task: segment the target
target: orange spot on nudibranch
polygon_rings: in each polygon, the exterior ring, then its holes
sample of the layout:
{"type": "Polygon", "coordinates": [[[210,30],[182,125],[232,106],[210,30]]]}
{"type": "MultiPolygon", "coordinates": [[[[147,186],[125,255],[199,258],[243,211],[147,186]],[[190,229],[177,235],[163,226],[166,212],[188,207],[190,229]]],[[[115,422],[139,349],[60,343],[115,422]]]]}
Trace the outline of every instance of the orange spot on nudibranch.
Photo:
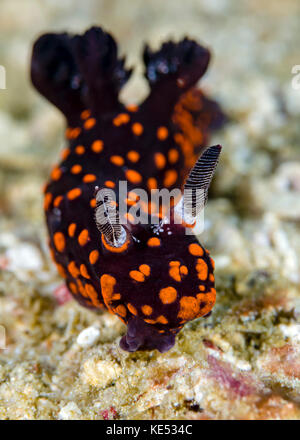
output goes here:
{"type": "Polygon", "coordinates": [[[162,315],[160,315],[156,320],[157,323],[164,324],[168,324],[168,320],[162,315]]]}
{"type": "Polygon", "coordinates": [[[91,111],[89,110],[84,110],[85,111],[82,111],[80,116],[82,117],[80,118],[84,120],[87,119],[91,116],[91,111]]]}
{"type": "Polygon", "coordinates": [[[88,279],[90,278],[90,274],[89,276],[86,266],[83,264],[81,264],[80,267],[80,272],[83,277],[88,279]]]}
{"type": "Polygon", "coordinates": [[[127,157],[130,161],[134,163],[138,162],[139,158],[140,160],[140,155],[137,151],[133,150],[132,150],[127,153],[127,157]]]}
{"type": "Polygon", "coordinates": [[[128,303],[127,306],[128,310],[134,315],[136,316],[138,313],[136,309],[132,304],[128,303]]]}
{"type": "Polygon", "coordinates": [[[144,129],[142,124],[138,122],[136,122],[132,124],[132,131],[136,136],[140,136],[143,133],[144,129]]]}
{"type": "Polygon", "coordinates": [[[197,260],[196,269],[198,273],[198,278],[201,280],[206,280],[208,275],[208,267],[204,260],[203,259],[199,259],[197,260]]]}
{"type": "Polygon", "coordinates": [[[147,242],[147,245],[150,247],[156,247],[160,246],[161,243],[159,238],[155,237],[151,237],[147,242]]]}
{"type": "Polygon", "coordinates": [[[92,208],[96,208],[97,204],[97,202],[95,198],[94,198],[90,200],[90,205],[92,208]]]}
{"type": "Polygon", "coordinates": [[[188,274],[188,270],[186,266],[180,266],[180,262],[178,261],[171,261],[169,264],[170,267],[169,272],[170,277],[172,277],[175,281],[180,282],[182,281],[182,275],[184,275],[184,276],[188,274]]]}
{"type": "Polygon", "coordinates": [[[84,183],[91,183],[97,180],[97,179],[96,175],[92,174],[87,174],[82,178],[84,179],[82,179],[84,183]]]}
{"type": "Polygon", "coordinates": [[[207,314],[213,307],[215,303],[216,299],[216,293],[215,289],[210,289],[212,290],[206,293],[201,293],[197,294],[197,299],[199,303],[200,311],[198,315],[198,316],[202,316],[207,314]]]}
{"type": "Polygon", "coordinates": [[[173,266],[175,267],[170,267],[169,272],[170,277],[174,279],[175,281],[180,282],[181,282],[181,278],[179,270],[179,267],[175,266],[177,267],[173,266]]]}
{"type": "Polygon", "coordinates": [[[75,188],[71,190],[67,193],[67,196],[69,200],[73,200],[77,198],[81,195],[82,192],[80,188],[75,188]]]}
{"type": "Polygon", "coordinates": [[[123,166],[124,164],[124,160],[122,156],[118,155],[114,155],[110,157],[110,162],[117,166],[123,166]]]}
{"type": "Polygon", "coordinates": [[[159,297],[162,303],[165,304],[170,304],[174,302],[176,300],[177,296],[177,292],[175,288],[171,286],[168,286],[168,287],[161,289],[159,293],[159,297]]]}
{"type": "Polygon", "coordinates": [[[192,243],[191,245],[190,243],[188,250],[189,248],[189,253],[194,256],[203,256],[203,250],[200,245],[196,243],[192,243]]]}
{"type": "Polygon", "coordinates": [[[73,127],[68,127],[66,130],[66,137],[69,139],[75,139],[79,136],[81,132],[81,128],[79,127],[71,128],[73,127]]]}
{"type": "Polygon", "coordinates": [[[82,131],[80,127],[75,127],[72,131],[72,139],[75,139],[80,135],[81,131],[82,131]]]}
{"type": "Polygon", "coordinates": [[[66,273],[62,265],[58,264],[56,264],[57,269],[62,278],[66,278],[66,273]]]}
{"type": "Polygon", "coordinates": [[[77,156],[82,156],[85,152],[85,147],[82,145],[77,145],[77,147],[75,149],[75,153],[79,155],[77,156]]]}
{"type": "Polygon", "coordinates": [[[73,278],[77,278],[80,273],[79,269],[77,267],[75,262],[73,261],[71,261],[68,265],[68,270],[71,275],[73,278]]]}
{"type": "Polygon", "coordinates": [[[58,208],[60,204],[63,199],[63,196],[61,195],[59,196],[58,196],[54,199],[53,204],[54,207],[58,208]]]}
{"type": "Polygon", "coordinates": [[[148,316],[152,314],[153,310],[151,306],[147,305],[143,305],[141,308],[141,310],[143,314],[148,316]]]}
{"type": "Polygon", "coordinates": [[[151,271],[151,270],[150,266],[146,264],[143,264],[139,266],[140,273],[141,271],[145,276],[149,276],[151,271]]]}
{"type": "Polygon", "coordinates": [[[192,320],[193,319],[198,315],[199,311],[199,304],[196,298],[195,298],[191,296],[183,296],[180,300],[180,309],[178,314],[178,318],[182,319],[184,321],[192,320]]]}
{"type": "Polygon", "coordinates": [[[98,260],[99,256],[99,252],[96,250],[94,250],[90,252],[89,256],[89,260],[91,264],[95,264],[98,260]]]}
{"type": "Polygon", "coordinates": [[[82,296],[86,297],[88,296],[86,290],[83,285],[83,284],[80,279],[77,279],[76,281],[79,291],[80,292],[82,296]]]}
{"type": "Polygon", "coordinates": [[[104,183],[106,187],[111,188],[115,188],[116,185],[115,184],[113,181],[107,180],[108,181],[104,181],[106,182],[104,183]]]}
{"type": "Polygon", "coordinates": [[[69,286],[68,286],[71,291],[73,294],[77,294],[78,292],[78,291],[77,287],[75,283],[69,283],[69,286]]]}
{"type": "Polygon", "coordinates": [[[150,266],[146,264],[143,264],[139,266],[139,270],[134,270],[129,272],[129,276],[136,281],[140,282],[144,282],[145,280],[145,275],[147,278],[150,274],[151,270],[150,266]]]}
{"type": "Polygon", "coordinates": [[[184,275],[187,275],[188,273],[188,269],[187,267],[183,265],[183,266],[180,267],[180,273],[184,275]]]}
{"type": "Polygon", "coordinates": [[[137,112],[138,110],[138,106],[133,104],[129,104],[131,105],[127,105],[127,107],[126,107],[128,111],[133,112],[137,112]]]}
{"type": "Polygon", "coordinates": [[[65,248],[65,238],[63,233],[61,232],[56,232],[55,234],[54,232],[53,239],[55,247],[58,252],[63,252],[65,248]]]}
{"type": "Polygon", "coordinates": [[[129,276],[134,280],[138,282],[143,282],[145,281],[145,277],[144,277],[143,273],[140,272],[136,270],[134,270],[129,272],[129,276]]]}
{"type": "Polygon", "coordinates": [[[100,153],[103,149],[103,141],[101,140],[97,140],[93,142],[91,146],[92,151],[96,153],[100,153]]]}
{"type": "Polygon", "coordinates": [[[129,122],[130,118],[130,116],[126,113],[120,113],[120,114],[116,116],[113,120],[113,124],[116,126],[120,126],[129,122]]]}
{"type": "Polygon", "coordinates": [[[67,139],[71,139],[72,137],[72,130],[74,130],[70,127],[68,127],[65,131],[65,135],[67,139]]]}
{"type": "Polygon", "coordinates": [[[153,189],[157,189],[158,187],[157,180],[154,178],[149,178],[147,182],[148,189],[151,191],[153,189]]]}
{"type": "Polygon", "coordinates": [[[140,173],[134,170],[130,169],[128,170],[126,170],[125,174],[128,181],[129,181],[134,184],[138,184],[141,183],[142,179],[142,177],[140,173]]]}
{"type": "Polygon", "coordinates": [[[97,307],[102,307],[102,305],[99,300],[98,297],[97,293],[95,289],[91,284],[87,283],[86,282],[85,289],[85,290],[88,296],[91,300],[94,306],[97,307]]]}
{"type": "Polygon", "coordinates": [[[96,119],[94,118],[90,118],[86,120],[84,124],[84,128],[87,130],[89,130],[95,126],[96,124],[96,119]]]}
{"type": "Polygon", "coordinates": [[[70,237],[74,237],[76,229],[76,225],[75,223],[71,223],[68,228],[68,233],[70,237]]]}
{"type": "Polygon", "coordinates": [[[158,169],[163,169],[165,167],[166,161],[165,157],[162,153],[158,152],[154,154],[154,160],[155,164],[158,169]]]}
{"type": "Polygon", "coordinates": [[[176,105],[172,117],[173,121],[180,129],[182,133],[176,133],[174,137],[175,140],[180,146],[184,155],[185,161],[185,167],[191,167],[195,161],[194,148],[203,143],[204,130],[199,125],[194,123],[194,119],[190,114],[201,110],[203,107],[203,100],[201,96],[199,96],[195,90],[191,90],[183,95],[178,101],[176,105]]]}
{"type": "Polygon", "coordinates": [[[78,237],[78,244],[79,242],[80,246],[82,246],[86,245],[89,240],[89,233],[87,229],[83,229],[80,233],[78,237]]]}
{"type": "Polygon", "coordinates": [[[69,148],[65,148],[61,151],[60,155],[62,159],[62,160],[66,160],[67,158],[70,154],[71,150],[69,148]]]}
{"type": "Polygon", "coordinates": [[[76,146],[75,151],[75,153],[79,155],[83,155],[85,152],[85,147],[81,145],[77,145],[79,146],[76,146]]]}
{"type": "Polygon", "coordinates": [[[155,324],[156,322],[156,320],[150,319],[145,319],[144,321],[150,324],[155,324]]]}
{"type": "Polygon", "coordinates": [[[166,127],[162,126],[157,129],[157,135],[158,139],[162,141],[166,139],[168,136],[168,129],[166,127]]]}
{"type": "Polygon", "coordinates": [[[171,169],[172,170],[167,170],[165,174],[164,181],[164,186],[169,187],[173,185],[176,181],[178,177],[178,175],[176,171],[171,169]]]}
{"type": "Polygon", "coordinates": [[[111,303],[114,292],[114,287],[116,283],[116,279],[112,276],[108,274],[105,274],[101,276],[100,281],[102,294],[104,302],[107,308],[111,311],[111,303]]]}
{"type": "Polygon", "coordinates": [[[52,201],[53,196],[51,196],[53,195],[49,192],[45,194],[44,201],[44,210],[46,211],[48,210],[50,205],[52,201]]]}
{"type": "Polygon", "coordinates": [[[74,174],[79,174],[82,170],[82,166],[78,164],[76,164],[72,166],[71,169],[71,173],[74,174]]]}
{"type": "Polygon", "coordinates": [[[173,164],[177,162],[179,157],[179,154],[177,150],[175,149],[170,149],[168,153],[168,159],[171,164],[173,164]]]}
{"type": "Polygon", "coordinates": [[[115,309],[114,307],[114,312],[124,318],[125,316],[126,318],[127,311],[124,305],[118,305],[115,309]]]}
{"type": "Polygon", "coordinates": [[[55,181],[59,180],[62,174],[62,170],[57,166],[55,167],[54,167],[51,173],[51,179],[55,181]]]}

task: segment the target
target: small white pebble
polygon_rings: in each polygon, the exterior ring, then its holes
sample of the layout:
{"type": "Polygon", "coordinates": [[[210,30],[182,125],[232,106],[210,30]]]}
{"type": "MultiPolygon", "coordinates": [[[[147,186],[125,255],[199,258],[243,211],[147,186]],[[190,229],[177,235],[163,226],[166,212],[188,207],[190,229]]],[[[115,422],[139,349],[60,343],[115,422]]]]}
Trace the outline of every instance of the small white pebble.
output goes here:
{"type": "Polygon", "coordinates": [[[232,263],[232,261],[230,257],[226,255],[217,255],[219,256],[214,256],[214,260],[216,265],[219,269],[227,267],[232,263]]]}
{"type": "Polygon", "coordinates": [[[89,347],[95,344],[99,338],[100,336],[100,331],[97,327],[91,326],[81,331],[77,338],[77,344],[81,346],[82,347],[89,347]]]}
{"type": "Polygon", "coordinates": [[[61,420],[74,420],[79,419],[82,414],[80,410],[75,402],[69,402],[68,404],[61,408],[61,409],[58,414],[58,418],[61,420]]]}
{"type": "Polygon", "coordinates": [[[42,269],[43,263],[41,255],[38,249],[32,245],[28,243],[20,243],[10,248],[6,251],[6,256],[9,262],[8,270],[9,269],[18,273],[18,271],[38,271],[42,269]]]}
{"type": "Polygon", "coordinates": [[[300,342],[300,324],[288,324],[290,325],[281,324],[279,327],[284,336],[292,340],[292,342],[300,342]]]}

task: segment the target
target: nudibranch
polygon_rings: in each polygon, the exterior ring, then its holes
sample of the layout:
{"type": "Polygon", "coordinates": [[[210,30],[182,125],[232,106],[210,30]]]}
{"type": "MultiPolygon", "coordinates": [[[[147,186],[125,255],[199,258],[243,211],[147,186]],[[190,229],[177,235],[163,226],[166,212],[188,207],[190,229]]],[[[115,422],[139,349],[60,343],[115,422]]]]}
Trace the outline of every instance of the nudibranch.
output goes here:
{"type": "Polygon", "coordinates": [[[93,27],[82,35],[56,34],[43,34],[34,44],[31,68],[31,76],[34,87],[63,113],[67,122],[66,137],[68,145],[62,150],[60,162],[54,166],[45,189],[44,206],[49,234],[50,251],[59,272],[73,296],[81,305],[94,309],[106,309],[120,318],[127,326],[127,332],[120,342],[121,348],[128,351],[156,349],[163,353],[174,345],[176,335],[187,321],[209,314],[215,302],[214,262],[193,233],[186,233],[206,201],[207,193],[221,150],[221,146],[205,147],[210,131],[222,124],[224,117],[217,103],[207,98],[195,85],[206,70],[211,56],[209,51],[188,37],[178,43],[168,42],[155,52],[145,45],[144,53],[145,75],[150,87],[149,95],[140,106],[122,104],[119,99],[120,90],[130,77],[131,71],[125,68],[124,58],[118,57],[116,41],[99,27],[93,27]],[[171,190],[176,188],[191,189],[192,195],[187,201],[183,196],[177,206],[171,209],[167,218],[164,213],[164,207],[142,201],[138,194],[141,189],[149,195],[159,189],[171,190]],[[148,218],[158,217],[158,222],[137,222],[128,209],[136,207],[147,212],[148,218]],[[121,201],[118,190],[120,181],[127,184],[127,191],[121,201]],[[127,205],[126,221],[120,222],[120,203],[127,205]],[[195,204],[194,193],[198,188],[202,194],[201,203],[195,204]],[[116,200],[111,198],[109,190],[115,190],[116,200]],[[181,216],[182,222],[174,221],[181,216]]]}

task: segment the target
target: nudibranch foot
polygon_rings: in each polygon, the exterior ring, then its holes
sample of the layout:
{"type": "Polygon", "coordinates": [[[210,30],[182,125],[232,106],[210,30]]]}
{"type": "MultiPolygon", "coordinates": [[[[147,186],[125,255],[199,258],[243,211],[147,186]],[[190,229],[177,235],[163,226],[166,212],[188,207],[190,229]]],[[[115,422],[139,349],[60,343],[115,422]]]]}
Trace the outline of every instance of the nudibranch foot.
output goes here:
{"type": "Polygon", "coordinates": [[[168,331],[161,333],[155,328],[151,325],[144,322],[144,320],[138,317],[135,317],[129,320],[127,330],[127,334],[123,336],[120,342],[120,347],[124,350],[130,352],[134,352],[138,350],[152,350],[156,349],[160,352],[163,353],[167,351],[174,346],[175,342],[175,334],[168,331]]]}

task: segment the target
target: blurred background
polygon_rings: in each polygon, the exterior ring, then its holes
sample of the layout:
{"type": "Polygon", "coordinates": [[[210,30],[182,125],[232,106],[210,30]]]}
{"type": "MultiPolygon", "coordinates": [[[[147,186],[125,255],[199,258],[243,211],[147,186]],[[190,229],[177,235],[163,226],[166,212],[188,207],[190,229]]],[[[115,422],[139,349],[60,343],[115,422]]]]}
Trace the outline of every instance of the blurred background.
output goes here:
{"type": "Polygon", "coordinates": [[[299,418],[300,338],[299,324],[300,308],[300,91],[292,87],[292,67],[300,64],[300,4],[298,0],[163,0],[0,0],[0,63],[6,70],[6,90],[0,90],[0,323],[5,327],[7,349],[0,352],[0,418],[229,418],[299,418]],[[209,47],[213,56],[210,66],[200,85],[206,93],[219,102],[228,118],[228,122],[221,131],[214,133],[210,143],[222,143],[223,150],[205,213],[205,231],[199,239],[210,251],[216,263],[217,302],[210,319],[192,321],[179,335],[174,349],[162,356],[155,352],[131,354],[120,352],[116,347],[125,327],[118,319],[108,314],[92,313],[71,302],[49,257],[43,210],[42,188],[64,145],[64,121],[59,112],[34,91],[29,78],[31,49],[36,37],[45,32],[65,31],[81,33],[92,25],[99,25],[114,35],[119,44],[120,53],[127,56],[127,65],[135,67],[134,75],[121,93],[125,103],[139,103],[148,93],[141,60],[141,51],[146,41],[155,49],[166,39],[178,40],[187,35],[209,47]],[[81,347],[76,343],[78,334],[92,324],[98,329],[100,341],[93,347],[81,347]],[[167,386],[174,374],[173,386],[167,386]]]}

